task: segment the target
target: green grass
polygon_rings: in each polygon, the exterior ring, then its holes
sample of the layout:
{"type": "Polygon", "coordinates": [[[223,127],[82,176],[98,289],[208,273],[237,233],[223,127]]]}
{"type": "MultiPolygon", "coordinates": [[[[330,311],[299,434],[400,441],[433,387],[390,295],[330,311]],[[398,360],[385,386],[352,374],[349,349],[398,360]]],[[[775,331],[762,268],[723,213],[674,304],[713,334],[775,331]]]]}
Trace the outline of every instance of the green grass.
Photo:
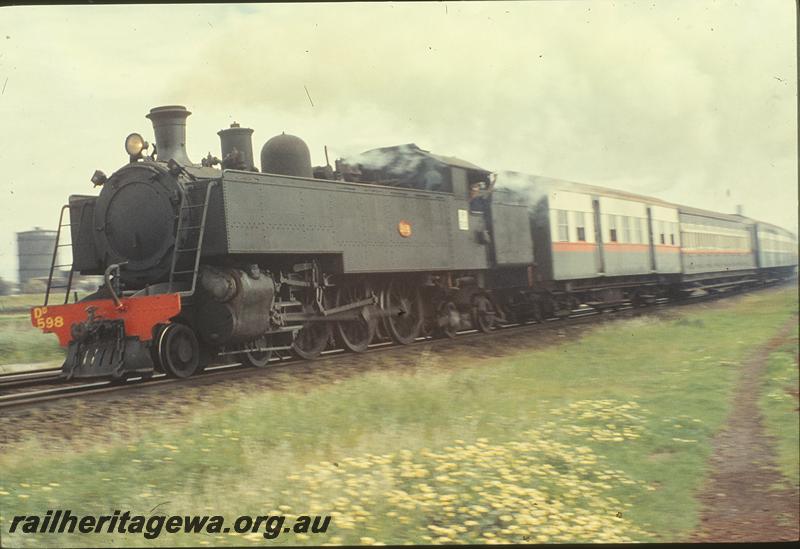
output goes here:
{"type": "MultiPolygon", "coordinates": [[[[31,325],[29,314],[32,307],[41,305],[44,301],[44,294],[21,294],[17,295],[0,296],[0,365],[13,364],[18,363],[22,364],[51,361],[62,361],[64,357],[64,350],[59,347],[57,337],[53,334],[45,334],[31,325]]],[[[83,297],[79,292],[78,297],[83,297]]]]}
{"type": "Polygon", "coordinates": [[[42,513],[49,508],[69,508],[78,513],[109,513],[116,509],[148,514],[155,507],[168,514],[222,514],[231,522],[238,514],[333,514],[327,535],[307,537],[285,534],[270,544],[401,543],[592,541],[671,541],[684,539],[698,522],[698,505],[694,497],[706,477],[711,438],[725,419],[739,364],[752,349],[764,343],[798,308],[794,291],[761,292],[670,321],[645,317],[596,328],[580,340],[506,358],[475,362],[475,367],[444,371],[435,367],[445,358],[414,351],[407,369],[368,374],[323,387],[298,379],[288,391],[234,398],[224,407],[209,407],[201,400],[193,419],[179,428],[156,422],[142,424],[134,412],[129,415],[139,434],[122,440],[109,433],[108,441],[80,451],[43,447],[35,442],[0,458],[0,509],[4,544],[48,546],[131,545],[264,545],[261,535],[164,535],[152,541],[136,535],[10,536],[6,534],[11,514],[42,513]]]}
{"type": "MultiPolygon", "coordinates": [[[[20,294],[14,295],[0,296],[0,314],[17,313],[28,313],[29,309],[35,306],[43,305],[44,300],[44,294],[20,294]]],[[[61,295],[63,302],[63,292],[61,295]]]]}
{"type": "Polygon", "coordinates": [[[19,363],[29,363],[64,360],[64,350],[58,345],[58,339],[55,334],[46,334],[33,327],[29,316],[25,314],[2,314],[0,318],[0,365],[19,363]]]}
{"type": "Polygon", "coordinates": [[[759,404],[764,414],[767,432],[777,440],[777,453],[778,463],[782,473],[794,487],[800,486],[800,423],[798,416],[798,402],[797,393],[800,382],[798,374],[798,338],[795,332],[792,337],[778,349],[769,355],[762,393],[759,404]]]}

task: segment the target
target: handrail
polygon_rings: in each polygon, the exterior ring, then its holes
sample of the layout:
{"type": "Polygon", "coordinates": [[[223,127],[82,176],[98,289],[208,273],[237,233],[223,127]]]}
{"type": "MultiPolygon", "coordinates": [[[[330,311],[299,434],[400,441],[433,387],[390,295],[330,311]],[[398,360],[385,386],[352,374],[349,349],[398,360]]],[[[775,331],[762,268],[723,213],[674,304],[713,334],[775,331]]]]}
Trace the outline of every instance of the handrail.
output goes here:
{"type": "MultiPolygon", "coordinates": [[[[58,228],[52,258],[45,295],[44,306],[48,305],[52,284],[53,276],[56,264],[56,262],[59,246],[60,236],[63,223],[64,211],[69,208],[69,204],[67,204],[62,206],[60,213],[58,228]]],[[[70,276],[70,285],[71,283],[71,274],[70,276]]],[[[67,297],[69,292],[67,289],[67,297]]]]}

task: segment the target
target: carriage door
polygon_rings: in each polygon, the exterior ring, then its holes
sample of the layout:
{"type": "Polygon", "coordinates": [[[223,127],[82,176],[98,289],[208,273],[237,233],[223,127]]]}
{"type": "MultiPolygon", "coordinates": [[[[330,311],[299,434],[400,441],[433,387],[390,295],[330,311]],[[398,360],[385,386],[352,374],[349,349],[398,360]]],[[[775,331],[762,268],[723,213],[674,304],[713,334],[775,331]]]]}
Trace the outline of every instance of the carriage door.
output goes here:
{"type": "Polygon", "coordinates": [[[596,238],[595,256],[597,272],[600,273],[605,273],[603,250],[603,239],[601,227],[599,200],[594,198],[592,201],[593,209],[595,240],[596,238]]]}
{"type": "Polygon", "coordinates": [[[651,208],[648,206],[646,210],[647,214],[647,227],[648,233],[649,251],[651,267],[651,271],[656,271],[655,244],[654,239],[653,224],[652,219],[651,208]]]}

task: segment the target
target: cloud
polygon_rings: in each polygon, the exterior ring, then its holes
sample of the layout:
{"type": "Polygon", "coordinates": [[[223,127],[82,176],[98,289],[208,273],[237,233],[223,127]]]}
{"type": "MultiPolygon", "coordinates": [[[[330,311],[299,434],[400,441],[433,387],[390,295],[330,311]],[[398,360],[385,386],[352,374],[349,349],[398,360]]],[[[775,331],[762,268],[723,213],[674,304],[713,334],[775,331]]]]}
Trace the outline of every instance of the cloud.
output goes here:
{"type": "Polygon", "coordinates": [[[323,163],[322,146],[328,145],[331,157],[350,156],[370,148],[413,142],[434,152],[461,157],[493,170],[509,169],[624,189],[709,209],[732,211],[741,202],[747,214],[797,229],[797,133],[794,5],[786,2],[575,2],[310,4],[35,7],[6,8],[0,28],[0,83],[9,76],[6,92],[0,97],[0,159],[9,171],[2,188],[6,198],[12,190],[15,213],[0,222],[0,271],[5,277],[15,263],[12,231],[54,224],[58,209],[69,194],[91,192],[87,177],[98,167],[109,173],[123,162],[122,141],[131,130],[152,134],[144,115],[152,105],[185,104],[194,113],[188,120],[188,152],[193,161],[219,149],[216,131],[235,121],[254,129],[254,151],[281,130],[307,140],[315,163],[323,163]]]}

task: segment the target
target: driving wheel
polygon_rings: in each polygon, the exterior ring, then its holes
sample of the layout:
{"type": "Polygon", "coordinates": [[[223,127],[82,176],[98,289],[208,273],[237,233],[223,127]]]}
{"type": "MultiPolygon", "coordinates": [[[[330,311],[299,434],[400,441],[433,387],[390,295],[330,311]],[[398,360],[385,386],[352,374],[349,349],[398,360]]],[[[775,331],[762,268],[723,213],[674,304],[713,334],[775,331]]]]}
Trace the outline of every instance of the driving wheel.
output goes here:
{"type": "Polygon", "coordinates": [[[458,328],[460,327],[461,321],[460,314],[455,304],[451,301],[448,301],[443,304],[438,313],[437,317],[438,333],[451,339],[456,337],[458,328]]]}
{"type": "Polygon", "coordinates": [[[476,328],[485,333],[491,331],[495,324],[496,320],[496,312],[493,304],[486,295],[480,294],[473,299],[473,323],[476,328]]]}
{"type": "Polygon", "coordinates": [[[392,314],[386,318],[386,327],[393,340],[399,344],[407,345],[413,342],[418,336],[424,320],[422,300],[421,296],[413,282],[409,283],[396,280],[392,280],[384,292],[383,307],[391,311],[398,310],[398,314],[392,314]]]}
{"type": "MultiPolygon", "coordinates": [[[[359,317],[355,320],[340,321],[336,323],[336,333],[338,341],[349,351],[359,353],[365,351],[375,336],[377,326],[377,322],[374,316],[365,318],[361,313],[363,309],[353,310],[359,317]]],[[[368,298],[370,294],[366,287],[354,285],[339,286],[336,296],[336,307],[368,298]]]]}
{"type": "MultiPolygon", "coordinates": [[[[310,360],[317,358],[326,347],[332,334],[332,329],[330,323],[326,322],[306,322],[300,330],[298,331],[292,344],[292,351],[299,357],[303,359],[310,360]]],[[[304,312],[314,312],[313,306],[308,305],[304,307],[304,312]]]]}

